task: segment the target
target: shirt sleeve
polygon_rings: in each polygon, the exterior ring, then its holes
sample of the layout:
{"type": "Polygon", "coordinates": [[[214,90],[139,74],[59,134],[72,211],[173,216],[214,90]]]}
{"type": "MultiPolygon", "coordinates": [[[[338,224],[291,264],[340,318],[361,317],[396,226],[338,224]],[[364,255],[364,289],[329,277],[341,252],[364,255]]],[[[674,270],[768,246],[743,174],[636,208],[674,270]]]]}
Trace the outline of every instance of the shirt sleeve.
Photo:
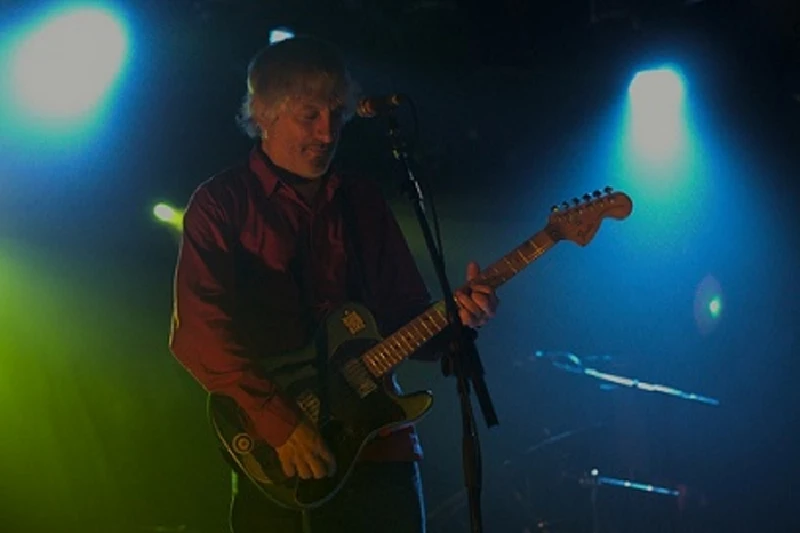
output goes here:
{"type": "Polygon", "coordinates": [[[221,394],[233,398],[249,417],[252,425],[251,429],[273,447],[284,444],[299,420],[296,406],[278,393],[277,389],[259,370],[253,353],[235,326],[234,253],[235,232],[231,223],[231,217],[205,188],[201,187],[192,196],[184,216],[184,227],[174,279],[174,293],[170,340],[170,348],[175,357],[208,392],[221,394]]]}

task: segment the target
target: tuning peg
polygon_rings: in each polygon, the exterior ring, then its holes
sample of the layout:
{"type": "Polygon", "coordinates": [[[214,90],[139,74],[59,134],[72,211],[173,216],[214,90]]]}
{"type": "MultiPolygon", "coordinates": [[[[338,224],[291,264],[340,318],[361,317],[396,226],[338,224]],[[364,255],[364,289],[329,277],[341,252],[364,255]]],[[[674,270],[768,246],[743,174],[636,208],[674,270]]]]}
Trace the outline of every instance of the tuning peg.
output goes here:
{"type": "Polygon", "coordinates": [[[595,190],[594,192],[593,190],[592,196],[596,198],[598,198],[603,195],[602,194],[600,190],[595,190]]]}
{"type": "Polygon", "coordinates": [[[607,194],[611,194],[609,193],[613,192],[613,188],[609,186],[606,186],[604,190],[604,192],[607,194]]]}
{"type": "Polygon", "coordinates": [[[590,194],[587,193],[582,196],[583,200],[588,203],[591,199],[592,198],[590,194]]]}

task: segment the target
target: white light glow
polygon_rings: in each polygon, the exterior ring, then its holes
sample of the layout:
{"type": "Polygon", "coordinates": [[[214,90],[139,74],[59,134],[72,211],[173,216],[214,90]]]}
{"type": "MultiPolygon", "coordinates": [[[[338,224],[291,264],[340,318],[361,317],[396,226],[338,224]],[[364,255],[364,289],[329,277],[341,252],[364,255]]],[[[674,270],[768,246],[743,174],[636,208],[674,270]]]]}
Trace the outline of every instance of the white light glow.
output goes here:
{"type": "Polygon", "coordinates": [[[670,67],[639,72],[632,80],[629,89],[632,140],[638,154],[649,159],[667,160],[675,157],[684,139],[684,115],[683,111],[684,87],[681,76],[670,67]]]}
{"type": "Polygon", "coordinates": [[[56,119],[68,119],[80,116],[91,110],[115,80],[121,68],[127,49],[127,36],[123,28],[113,15],[101,9],[85,8],[58,15],[48,21],[21,43],[16,50],[12,62],[11,71],[16,99],[25,110],[38,117],[56,119]]]}
{"type": "Polygon", "coordinates": [[[271,31],[269,39],[271,44],[273,44],[285,40],[293,38],[296,34],[287,28],[278,28],[271,31]]]}

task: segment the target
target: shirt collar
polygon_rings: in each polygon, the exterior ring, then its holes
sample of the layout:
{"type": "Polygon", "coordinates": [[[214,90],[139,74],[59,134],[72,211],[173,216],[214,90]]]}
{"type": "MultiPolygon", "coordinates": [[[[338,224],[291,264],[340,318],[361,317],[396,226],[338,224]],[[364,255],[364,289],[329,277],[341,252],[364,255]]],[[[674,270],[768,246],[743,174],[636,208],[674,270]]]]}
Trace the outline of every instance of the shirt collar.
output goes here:
{"type": "MultiPolygon", "coordinates": [[[[281,179],[273,169],[266,156],[259,145],[255,145],[250,152],[249,163],[250,170],[256,174],[264,186],[265,192],[268,198],[282,185],[281,179]]],[[[341,178],[335,170],[332,170],[326,181],[326,196],[328,200],[332,199],[341,182],[341,178]]]]}

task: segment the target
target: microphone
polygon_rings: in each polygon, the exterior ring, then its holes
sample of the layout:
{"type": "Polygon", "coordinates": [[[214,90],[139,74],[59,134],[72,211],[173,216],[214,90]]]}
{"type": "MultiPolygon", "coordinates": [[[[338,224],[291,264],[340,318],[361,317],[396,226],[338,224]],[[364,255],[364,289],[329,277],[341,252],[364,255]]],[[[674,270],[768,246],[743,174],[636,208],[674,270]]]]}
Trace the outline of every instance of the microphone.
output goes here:
{"type": "Polygon", "coordinates": [[[405,97],[399,94],[389,94],[387,95],[380,95],[365,97],[359,100],[356,107],[356,114],[362,118],[373,118],[387,113],[398,107],[405,98],[405,97]]]}

